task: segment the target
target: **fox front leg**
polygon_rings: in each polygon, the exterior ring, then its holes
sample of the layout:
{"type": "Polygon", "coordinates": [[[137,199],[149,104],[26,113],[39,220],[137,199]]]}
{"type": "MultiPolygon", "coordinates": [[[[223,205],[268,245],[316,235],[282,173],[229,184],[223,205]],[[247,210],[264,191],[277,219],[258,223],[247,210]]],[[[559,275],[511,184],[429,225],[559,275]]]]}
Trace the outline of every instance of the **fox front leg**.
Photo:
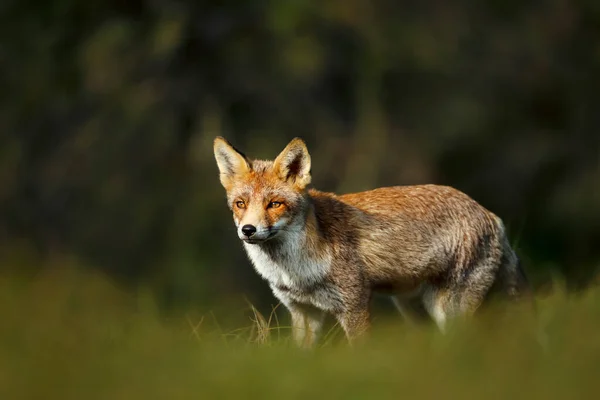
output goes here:
{"type": "Polygon", "coordinates": [[[297,346],[303,348],[308,349],[313,348],[319,337],[324,321],[324,312],[313,307],[308,306],[290,305],[289,308],[292,320],[292,337],[297,346]]]}
{"type": "Polygon", "coordinates": [[[347,338],[351,345],[356,343],[365,339],[370,329],[370,320],[369,301],[361,301],[361,302],[341,312],[336,315],[338,321],[344,330],[347,338]]]}

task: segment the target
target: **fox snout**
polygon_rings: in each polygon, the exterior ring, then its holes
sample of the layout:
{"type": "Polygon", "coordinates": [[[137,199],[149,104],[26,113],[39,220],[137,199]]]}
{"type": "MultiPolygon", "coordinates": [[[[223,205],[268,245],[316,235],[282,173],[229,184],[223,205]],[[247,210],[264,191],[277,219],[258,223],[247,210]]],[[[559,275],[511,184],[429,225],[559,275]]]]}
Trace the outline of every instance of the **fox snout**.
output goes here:
{"type": "Polygon", "coordinates": [[[237,226],[238,238],[247,243],[254,244],[266,241],[275,237],[287,222],[287,219],[283,218],[270,225],[266,220],[259,220],[258,222],[250,221],[254,218],[243,218],[236,224],[237,226]]]}
{"type": "Polygon", "coordinates": [[[274,235],[273,231],[267,227],[258,227],[254,225],[250,224],[245,224],[238,227],[238,237],[242,240],[248,243],[252,244],[261,242],[269,239],[273,237],[274,235]]]}
{"type": "Polygon", "coordinates": [[[275,235],[271,230],[266,229],[259,231],[254,226],[250,225],[245,225],[239,229],[238,235],[240,239],[247,243],[251,244],[255,244],[266,241],[266,240],[270,239],[275,235]]]}

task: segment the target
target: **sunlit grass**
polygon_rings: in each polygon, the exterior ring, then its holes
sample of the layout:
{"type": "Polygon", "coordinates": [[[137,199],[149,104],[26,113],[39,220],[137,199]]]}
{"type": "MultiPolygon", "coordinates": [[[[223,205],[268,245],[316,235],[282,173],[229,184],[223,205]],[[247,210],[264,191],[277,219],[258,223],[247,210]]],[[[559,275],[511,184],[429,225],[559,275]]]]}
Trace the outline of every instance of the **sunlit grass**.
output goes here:
{"type": "Polygon", "coordinates": [[[600,290],[595,288],[577,295],[568,294],[558,283],[551,294],[538,300],[538,317],[520,308],[493,307],[475,320],[456,323],[445,336],[429,325],[409,326],[396,315],[378,314],[375,319],[373,335],[366,344],[352,348],[347,346],[338,327],[331,326],[315,352],[296,350],[291,342],[288,315],[279,307],[261,312],[248,303],[239,305],[247,308],[247,319],[236,329],[227,329],[219,324],[219,316],[211,313],[163,316],[147,293],[126,291],[101,275],[67,270],[55,269],[21,281],[12,276],[0,278],[0,398],[114,399],[313,398],[371,399],[378,398],[596,398],[600,383],[600,290]]]}

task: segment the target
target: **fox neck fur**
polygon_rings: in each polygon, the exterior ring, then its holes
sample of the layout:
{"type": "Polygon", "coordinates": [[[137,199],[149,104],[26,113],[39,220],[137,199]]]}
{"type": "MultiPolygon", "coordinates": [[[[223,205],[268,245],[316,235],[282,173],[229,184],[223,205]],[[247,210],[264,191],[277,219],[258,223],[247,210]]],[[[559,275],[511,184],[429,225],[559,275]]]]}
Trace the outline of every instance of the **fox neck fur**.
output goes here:
{"type": "MultiPolygon", "coordinates": [[[[286,229],[286,234],[258,244],[244,243],[244,247],[254,267],[261,277],[267,280],[272,288],[284,297],[293,296],[293,293],[312,293],[326,286],[332,263],[332,255],[330,249],[323,245],[322,238],[327,234],[320,225],[315,208],[315,204],[312,197],[307,195],[307,206],[305,212],[297,216],[295,221],[286,229]]],[[[331,309],[332,305],[320,304],[327,309],[331,309]]]]}

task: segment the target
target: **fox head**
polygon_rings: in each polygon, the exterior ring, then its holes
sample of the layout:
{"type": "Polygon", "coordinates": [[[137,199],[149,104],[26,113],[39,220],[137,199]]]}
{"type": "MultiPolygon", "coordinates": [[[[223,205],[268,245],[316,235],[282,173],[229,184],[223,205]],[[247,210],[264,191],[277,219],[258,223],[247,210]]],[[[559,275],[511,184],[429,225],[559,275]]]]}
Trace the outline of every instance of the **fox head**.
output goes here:
{"type": "Polygon", "coordinates": [[[293,139],[273,161],[251,160],[221,137],[214,139],[214,152],[220,175],[220,180],[227,193],[228,206],[232,211],[239,238],[247,243],[256,244],[276,238],[283,238],[287,233],[299,230],[304,221],[309,204],[306,191],[311,179],[311,159],[304,141],[298,138],[293,139]]]}

